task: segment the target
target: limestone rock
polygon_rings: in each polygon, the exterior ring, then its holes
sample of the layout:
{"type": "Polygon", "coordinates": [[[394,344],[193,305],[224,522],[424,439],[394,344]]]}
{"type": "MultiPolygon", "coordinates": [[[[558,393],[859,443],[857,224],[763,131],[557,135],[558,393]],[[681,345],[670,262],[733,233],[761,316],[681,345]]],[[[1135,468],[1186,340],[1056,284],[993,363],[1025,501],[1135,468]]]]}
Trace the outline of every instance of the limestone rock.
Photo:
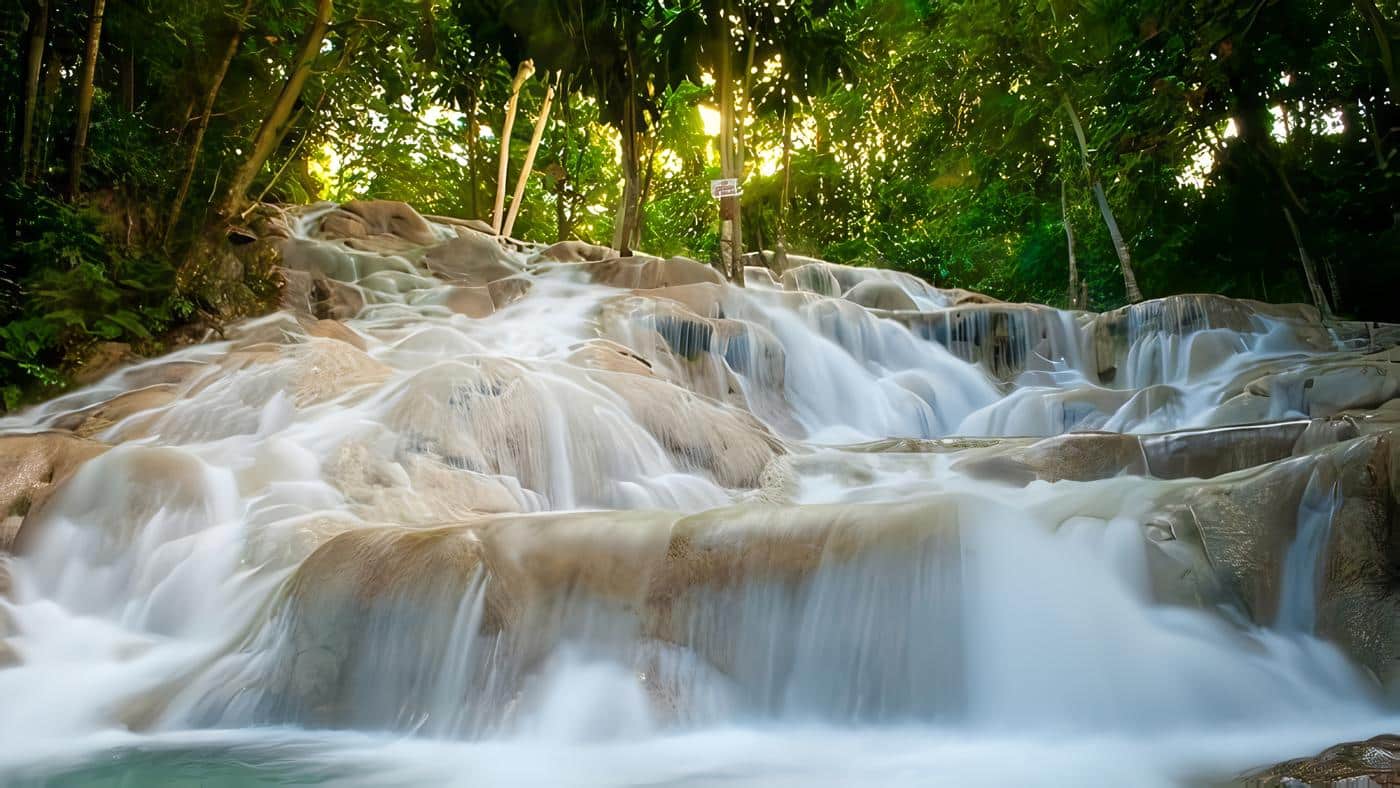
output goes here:
{"type": "Polygon", "coordinates": [[[588,262],[599,262],[616,257],[617,252],[609,248],[575,240],[565,240],[546,247],[535,256],[536,261],[547,261],[571,263],[588,262]]]}
{"type": "Polygon", "coordinates": [[[628,289],[653,289],[701,283],[723,284],[723,278],[716,269],[698,262],[684,258],[661,259],[640,257],[615,258],[597,262],[577,263],[577,267],[596,283],[628,289]]]}
{"type": "Polygon", "coordinates": [[[916,310],[917,306],[911,297],[893,281],[866,280],[852,287],[843,297],[866,308],[893,311],[909,311],[916,310]]]}
{"type": "Polygon", "coordinates": [[[1245,775],[1244,781],[1247,785],[1265,787],[1300,785],[1358,788],[1373,786],[1379,788],[1400,784],[1400,735],[1380,735],[1364,741],[1346,743],[1333,746],[1314,756],[1295,759],[1245,775]]]}
{"type": "Polygon", "coordinates": [[[439,239],[429,223],[411,207],[404,202],[381,200],[357,201],[341,205],[342,210],[359,218],[369,233],[394,235],[415,244],[425,245],[436,243],[439,239]]]}
{"type": "Polygon", "coordinates": [[[119,342],[99,342],[87,356],[80,367],[72,375],[73,381],[80,385],[86,385],[100,380],[121,367],[134,363],[141,359],[132,350],[130,344],[119,342]]]}
{"type": "Polygon", "coordinates": [[[29,434],[7,434],[0,437],[0,517],[5,525],[0,528],[0,553],[11,551],[22,524],[40,509],[55,489],[70,477],[81,464],[107,450],[106,445],[63,432],[54,431],[29,434]]]}
{"type": "Polygon", "coordinates": [[[440,278],[470,286],[480,286],[516,275],[521,269],[513,264],[511,256],[495,238],[480,234],[469,232],[430,248],[423,258],[423,263],[429,271],[440,278]]]}

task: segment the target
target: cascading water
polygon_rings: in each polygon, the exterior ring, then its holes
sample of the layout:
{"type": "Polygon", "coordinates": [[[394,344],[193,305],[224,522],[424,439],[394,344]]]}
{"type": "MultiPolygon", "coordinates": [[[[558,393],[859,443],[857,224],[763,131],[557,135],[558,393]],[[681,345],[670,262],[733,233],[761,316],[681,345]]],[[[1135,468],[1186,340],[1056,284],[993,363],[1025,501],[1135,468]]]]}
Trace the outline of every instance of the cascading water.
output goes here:
{"type": "Polygon", "coordinates": [[[102,444],[23,525],[1,603],[0,782],[8,784],[435,784],[1177,784],[1230,778],[1241,770],[1396,727],[1375,670],[1330,638],[1322,560],[1346,490],[1336,465],[1377,439],[1345,434],[1307,446],[1299,420],[1382,403],[1396,394],[1361,354],[1294,315],[1203,300],[1175,313],[1145,305],[1117,320],[1014,305],[968,304],[903,274],[809,264],[777,280],[752,273],[748,290],[720,284],[703,267],[683,261],[562,261],[504,248],[454,224],[423,224],[440,244],[321,237],[322,205],[294,222],[288,262],[353,290],[365,306],[341,325],[286,311],[238,326],[225,338],[119,371],[99,383],[0,423],[10,434],[72,429],[102,444]],[[1217,577],[1235,557],[1195,496],[1251,489],[1264,465],[1307,478],[1276,565],[1259,570],[1276,595],[1256,604],[1249,585],[1217,577]],[[1290,419],[1228,449],[1229,429],[1137,439],[1135,434],[1290,419]],[[1105,429],[1087,453],[1022,438],[1105,429]],[[1209,473],[1179,465],[1191,446],[1208,445],[1209,473]]]}

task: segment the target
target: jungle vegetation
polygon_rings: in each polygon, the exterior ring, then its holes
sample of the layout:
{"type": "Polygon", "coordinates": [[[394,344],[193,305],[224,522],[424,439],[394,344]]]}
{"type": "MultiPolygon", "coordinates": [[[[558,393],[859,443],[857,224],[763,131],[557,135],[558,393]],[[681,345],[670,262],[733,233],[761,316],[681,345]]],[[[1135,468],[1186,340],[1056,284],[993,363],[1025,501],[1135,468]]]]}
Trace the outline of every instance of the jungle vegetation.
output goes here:
{"type": "Polygon", "coordinates": [[[1394,321],[1400,274],[1400,9],[1393,0],[162,0],[16,0],[0,8],[0,134],[7,149],[0,178],[0,384],[6,408],[58,387],[95,343],[118,340],[153,353],[183,324],[226,320],[254,310],[276,290],[265,271],[248,269],[186,275],[260,201],[403,199],[424,212],[484,219],[502,232],[538,242],[574,238],[662,255],[686,254],[732,271],[739,253],[762,251],[905,269],[940,285],[1065,307],[1102,309],[1179,292],[1204,291],[1274,301],[1308,301],[1341,316],[1394,321]],[[708,182],[738,177],[744,192],[723,230],[708,182]]]}

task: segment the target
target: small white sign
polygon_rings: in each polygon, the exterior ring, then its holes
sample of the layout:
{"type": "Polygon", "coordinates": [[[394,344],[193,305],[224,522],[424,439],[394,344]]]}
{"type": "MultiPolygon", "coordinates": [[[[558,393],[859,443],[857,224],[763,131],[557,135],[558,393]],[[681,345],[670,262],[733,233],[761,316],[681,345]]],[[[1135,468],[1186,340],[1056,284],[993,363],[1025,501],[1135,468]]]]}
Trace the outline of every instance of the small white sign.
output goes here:
{"type": "Polygon", "coordinates": [[[741,196],[742,192],[739,187],[739,183],[737,178],[728,178],[726,179],[717,179],[711,181],[711,194],[714,199],[721,199],[729,197],[737,197],[741,196]]]}

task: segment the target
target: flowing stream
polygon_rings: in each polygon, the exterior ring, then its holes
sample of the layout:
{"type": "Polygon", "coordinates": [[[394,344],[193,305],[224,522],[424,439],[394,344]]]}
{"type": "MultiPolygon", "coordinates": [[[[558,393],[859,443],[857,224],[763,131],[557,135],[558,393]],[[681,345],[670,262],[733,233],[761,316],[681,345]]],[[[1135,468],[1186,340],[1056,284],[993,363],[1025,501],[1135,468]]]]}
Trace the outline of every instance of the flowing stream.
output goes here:
{"type": "MultiPolygon", "coordinates": [[[[617,284],[598,263],[548,262],[533,249],[499,252],[518,295],[473,318],[454,305],[486,286],[431,274],[420,245],[366,250],[319,232],[325,206],[300,213],[291,240],[366,303],[336,330],[286,311],[239,325],[226,337],[117,371],[98,383],[0,422],[8,433],[74,427],[112,448],[86,461],[23,528],[0,607],[0,636],[12,658],[0,674],[0,783],[8,785],[1028,785],[1178,785],[1230,780],[1242,771],[1397,728],[1396,706],[1373,672],[1319,632],[1317,607],[1333,522],[1344,501],[1337,470],[1303,445],[1213,474],[1162,472],[1174,454],[1133,451],[1105,473],[1017,479],[1006,458],[1040,438],[1087,432],[1145,436],[1136,448],[1239,424],[1286,423],[1353,406],[1351,391],[1393,385],[1349,364],[1362,352],[1287,313],[1197,301],[1129,310],[1105,350],[1103,317],[1042,308],[969,309],[911,276],[811,264],[779,280],[751,268],[748,286],[617,284]],[[1161,537],[1163,513],[1205,484],[1244,485],[1264,466],[1309,463],[1276,565],[1275,614],[1206,592],[1207,559],[1161,537]],[[94,422],[104,403],[140,396],[146,404],[94,422]],[[1333,383],[1304,383],[1302,372],[1331,364],[1333,383]],[[902,308],[861,305],[875,295],[902,308]]],[[[430,230],[444,244],[469,232],[436,222],[430,230]]]]}

